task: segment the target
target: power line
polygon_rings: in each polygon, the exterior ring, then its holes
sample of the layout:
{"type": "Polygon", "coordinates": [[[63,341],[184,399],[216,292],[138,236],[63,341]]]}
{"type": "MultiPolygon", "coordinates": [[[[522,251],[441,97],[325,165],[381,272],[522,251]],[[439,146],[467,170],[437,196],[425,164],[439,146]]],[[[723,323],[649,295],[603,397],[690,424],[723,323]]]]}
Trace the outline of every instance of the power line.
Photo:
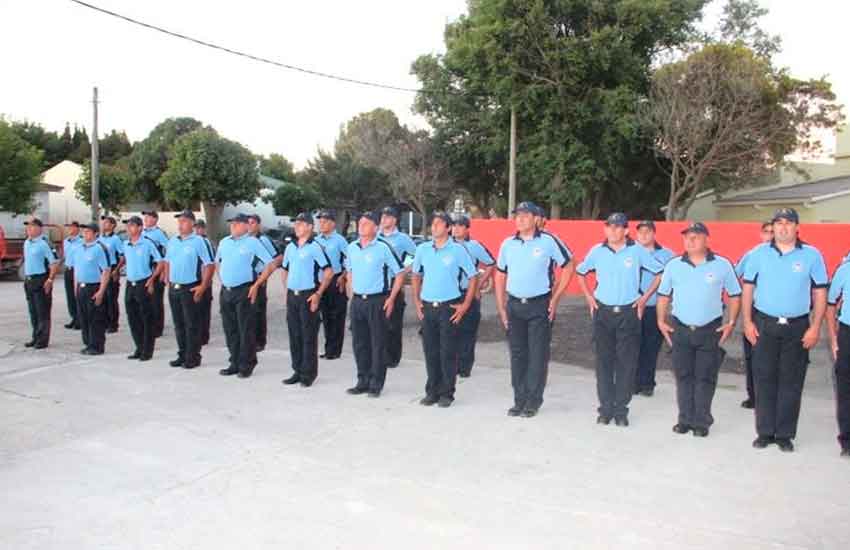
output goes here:
{"type": "Polygon", "coordinates": [[[313,76],[349,83],[365,86],[402,92],[431,94],[436,93],[446,93],[398,86],[363,80],[345,77],[292,65],[229,48],[182,34],[117,13],[80,0],[69,0],[77,5],[114,17],[136,25],[203,46],[284,69],[295,71],[313,76]]]}

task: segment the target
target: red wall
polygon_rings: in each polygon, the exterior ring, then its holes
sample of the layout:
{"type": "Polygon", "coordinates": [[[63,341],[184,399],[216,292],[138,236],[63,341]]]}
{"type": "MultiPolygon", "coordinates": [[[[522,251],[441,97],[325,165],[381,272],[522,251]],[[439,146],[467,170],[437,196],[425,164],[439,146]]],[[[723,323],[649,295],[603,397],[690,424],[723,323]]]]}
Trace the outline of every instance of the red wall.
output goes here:
{"type": "MultiPolygon", "coordinates": [[[[746,252],[759,242],[760,223],[706,222],[711,233],[710,242],[711,248],[734,263],[746,252]]],[[[850,224],[802,224],[800,232],[801,239],[819,249],[824,256],[830,275],[850,249],[850,224]]],[[[591,247],[604,239],[602,221],[572,220],[560,220],[547,222],[547,230],[560,236],[575,255],[580,263],[591,247]]],[[[482,242],[496,256],[503,240],[515,232],[513,221],[502,219],[490,220],[473,218],[471,232],[473,238],[482,242]]],[[[658,242],[678,254],[682,252],[682,239],[680,232],[687,222],[656,222],[658,242]]],[[[578,284],[574,279],[568,290],[574,293],[579,293],[578,284]]],[[[632,237],[637,222],[632,221],[630,225],[632,237]]]]}

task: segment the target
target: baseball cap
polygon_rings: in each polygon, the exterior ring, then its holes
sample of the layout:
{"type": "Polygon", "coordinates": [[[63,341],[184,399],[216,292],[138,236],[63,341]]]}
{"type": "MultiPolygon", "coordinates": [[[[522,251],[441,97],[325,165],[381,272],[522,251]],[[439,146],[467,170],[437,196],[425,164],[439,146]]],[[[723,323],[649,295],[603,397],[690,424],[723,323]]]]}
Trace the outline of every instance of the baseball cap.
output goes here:
{"type": "Polygon", "coordinates": [[[247,223],[249,219],[247,215],[242,213],[238,213],[231,218],[227,220],[225,220],[229,223],[247,223]]]}
{"type": "Polygon", "coordinates": [[[121,221],[126,225],[129,224],[134,224],[139,226],[143,225],[143,223],[141,217],[134,215],[129,218],[130,219],[124,220],[121,221]]]}
{"type": "Polygon", "coordinates": [[[625,214],[620,212],[616,212],[609,215],[606,219],[605,224],[611,226],[615,226],[628,227],[628,219],[625,214]]]}
{"type": "Polygon", "coordinates": [[[252,213],[247,215],[248,220],[254,220],[256,223],[261,224],[262,222],[260,215],[259,215],[255,213],[252,213]]]}
{"type": "Polygon", "coordinates": [[[536,216],[539,216],[539,207],[532,202],[528,201],[523,201],[518,204],[513,211],[513,214],[521,213],[525,212],[530,213],[536,216]]]}
{"type": "Polygon", "coordinates": [[[157,211],[156,211],[150,210],[152,211],[142,211],[141,213],[143,216],[148,215],[158,219],[159,217],[159,215],[157,211]]]}
{"type": "Polygon", "coordinates": [[[453,223],[457,225],[462,225],[468,228],[471,224],[470,217],[465,214],[456,214],[453,218],[453,223]]]}
{"type": "Polygon", "coordinates": [[[681,231],[681,234],[694,233],[703,234],[707,236],[710,235],[709,231],[707,227],[704,223],[700,222],[691,222],[686,228],[681,231]]]}
{"type": "Polygon", "coordinates": [[[42,221],[38,218],[33,218],[29,220],[24,222],[24,225],[33,225],[41,227],[44,225],[42,221]]]}
{"type": "Polygon", "coordinates": [[[799,216],[796,210],[792,208],[780,208],[775,212],[772,220],[774,223],[780,219],[784,219],[795,224],[799,223],[799,216]]]}
{"type": "Polygon", "coordinates": [[[652,231],[656,231],[656,227],[654,221],[650,220],[642,220],[637,224],[636,229],[640,229],[644,227],[645,227],[652,230],[652,231]]]}
{"type": "Polygon", "coordinates": [[[75,221],[72,221],[69,223],[64,224],[65,227],[77,227],[79,228],[80,226],[79,222],[75,221]]]}
{"type": "Polygon", "coordinates": [[[334,221],[336,220],[336,216],[335,212],[331,210],[327,210],[323,209],[318,212],[316,216],[319,219],[329,219],[334,221]]]}
{"type": "Polygon", "coordinates": [[[382,208],[381,213],[382,215],[386,215],[391,216],[397,219],[398,219],[399,215],[398,211],[395,207],[389,206],[382,208]]]}
{"type": "Polygon", "coordinates": [[[294,218],[294,222],[303,222],[313,226],[314,220],[312,214],[305,212],[300,213],[294,218]]]}
{"type": "Polygon", "coordinates": [[[205,228],[206,226],[205,220],[201,219],[197,219],[195,223],[195,227],[198,227],[205,228]]]}
{"type": "Polygon", "coordinates": [[[118,224],[117,223],[117,219],[112,216],[111,216],[104,215],[100,217],[101,220],[105,221],[109,221],[114,225],[118,224]]]}
{"type": "Polygon", "coordinates": [[[188,209],[186,209],[174,215],[175,218],[184,218],[189,219],[193,221],[195,220],[195,215],[193,211],[188,209]]]}
{"type": "Polygon", "coordinates": [[[374,224],[379,225],[380,223],[380,216],[378,212],[372,211],[365,211],[360,214],[359,219],[365,218],[373,222],[374,224]]]}
{"type": "Polygon", "coordinates": [[[451,226],[453,222],[452,217],[446,212],[441,210],[437,210],[432,213],[431,218],[432,223],[434,219],[439,219],[443,221],[447,226],[451,226]]]}
{"type": "Polygon", "coordinates": [[[99,231],[99,227],[96,222],[91,222],[89,223],[80,225],[81,229],[88,229],[97,232],[99,231]]]}

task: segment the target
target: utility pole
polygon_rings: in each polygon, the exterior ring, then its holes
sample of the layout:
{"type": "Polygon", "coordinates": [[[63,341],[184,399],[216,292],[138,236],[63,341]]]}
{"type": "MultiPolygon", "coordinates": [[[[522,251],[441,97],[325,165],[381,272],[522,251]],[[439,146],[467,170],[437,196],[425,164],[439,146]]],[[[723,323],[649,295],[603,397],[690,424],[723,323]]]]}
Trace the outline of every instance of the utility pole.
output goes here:
{"type": "Polygon", "coordinates": [[[510,147],[509,170],[509,186],[508,209],[508,218],[512,217],[512,213],[516,206],[516,166],[517,144],[517,121],[516,108],[512,106],[511,110],[510,127],[510,147]]]}
{"type": "Polygon", "coordinates": [[[92,221],[96,223],[99,217],[99,150],[98,127],[98,90],[96,86],[93,89],[93,131],[91,137],[91,211],[92,221]]]}

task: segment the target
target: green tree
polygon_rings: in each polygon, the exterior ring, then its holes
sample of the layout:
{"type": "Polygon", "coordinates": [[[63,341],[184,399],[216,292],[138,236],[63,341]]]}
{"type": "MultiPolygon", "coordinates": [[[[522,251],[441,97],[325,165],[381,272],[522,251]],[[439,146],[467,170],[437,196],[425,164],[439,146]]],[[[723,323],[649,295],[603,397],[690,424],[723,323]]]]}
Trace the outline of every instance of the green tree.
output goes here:
{"type": "Polygon", "coordinates": [[[316,189],[311,185],[307,185],[295,183],[287,183],[277,188],[269,201],[273,206],[277,215],[282,216],[294,216],[301,212],[308,212],[316,209],[323,205],[323,199],[316,189]]]}
{"type": "Polygon", "coordinates": [[[39,149],[43,152],[42,170],[46,170],[65,159],[67,155],[64,149],[63,141],[57,133],[45,130],[42,126],[36,123],[14,121],[9,124],[13,131],[22,139],[31,145],[39,149]]]}
{"type": "Polygon", "coordinates": [[[67,158],[82,165],[87,160],[91,158],[91,143],[88,135],[86,129],[75,126],[72,138],[72,150],[67,158]]]}
{"type": "Polygon", "coordinates": [[[263,175],[287,182],[296,182],[296,174],[294,166],[287,158],[279,154],[272,154],[267,157],[263,156],[258,156],[259,164],[259,172],[263,175]]]}
{"type": "Polygon", "coordinates": [[[135,145],[129,159],[129,170],[134,184],[138,189],[142,199],[167,206],[175,206],[164,204],[165,199],[158,180],[167,169],[172,147],[180,137],[203,127],[202,123],[194,118],[186,117],[166,119],[155,127],[146,138],[135,145]]]}
{"type": "Polygon", "coordinates": [[[43,154],[40,150],[21,139],[9,124],[0,117],[0,210],[19,214],[31,212],[33,208],[33,197],[39,186],[42,167],[43,154]]]}
{"type": "Polygon", "coordinates": [[[158,180],[165,199],[174,204],[187,207],[200,202],[204,209],[207,223],[214,229],[220,227],[222,210],[227,203],[251,202],[258,197],[260,188],[256,159],[250,151],[238,143],[223,138],[211,128],[202,128],[179,137],[174,144],[169,155],[168,168],[158,180]]]}
{"type": "MultiPolygon", "coordinates": [[[[113,165],[103,164],[99,165],[98,192],[101,206],[106,212],[119,213],[132,199],[136,198],[136,191],[131,179],[126,158],[113,165]]],[[[75,184],[76,197],[91,206],[91,161],[84,161],[82,173],[75,184]]]]}
{"type": "Polygon", "coordinates": [[[129,156],[132,152],[132,146],[125,132],[113,130],[99,140],[99,158],[102,163],[111,165],[116,163],[121,159],[129,156]]]}

